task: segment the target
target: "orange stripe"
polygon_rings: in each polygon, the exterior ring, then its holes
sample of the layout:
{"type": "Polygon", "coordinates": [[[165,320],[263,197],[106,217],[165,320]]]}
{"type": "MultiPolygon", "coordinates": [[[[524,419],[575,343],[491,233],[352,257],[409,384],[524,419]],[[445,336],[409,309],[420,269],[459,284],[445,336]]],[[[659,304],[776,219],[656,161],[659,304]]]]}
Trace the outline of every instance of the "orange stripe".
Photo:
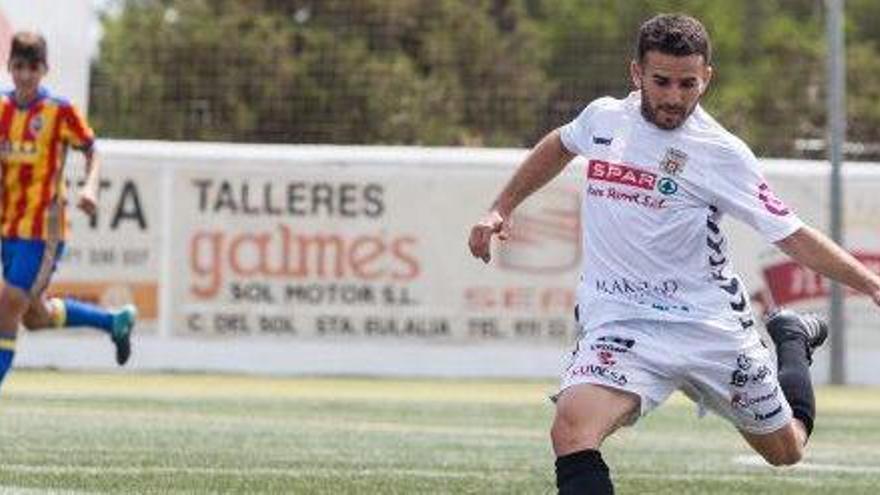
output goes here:
{"type": "Polygon", "coordinates": [[[7,236],[7,223],[11,210],[11,197],[12,199],[11,188],[12,177],[11,167],[4,161],[2,164],[3,169],[2,173],[3,183],[2,190],[0,190],[0,195],[2,195],[2,203],[0,203],[0,232],[4,237],[7,236]]]}
{"type": "MultiPolygon", "coordinates": [[[[33,119],[39,116],[43,119],[44,100],[41,99],[30,107],[24,115],[21,124],[21,144],[32,146],[37,152],[36,161],[32,163],[29,185],[35,185],[45,180],[44,173],[47,167],[43,160],[44,153],[40,149],[42,143],[36,141],[32,128],[33,119]]],[[[18,222],[15,228],[16,233],[26,237],[35,237],[27,234],[33,232],[33,225],[38,217],[39,212],[32,209],[39,194],[39,188],[25,188],[22,192],[25,196],[24,215],[18,222]]],[[[39,233],[36,237],[39,238],[39,233]]]]}
{"type": "Polygon", "coordinates": [[[21,194],[14,208],[14,214],[9,229],[8,236],[14,238],[19,237],[19,226],[26,212],[27,206],[27,193],[33,179],[33,164],[22,163],[19,170],[18,180],[18,184],[21,190],[21,194]]]}
{"type": "Polygon", "coordinates": [[[43,238],[43,228],[48,206],[55,189],[55,182],[61,178],[55,176],[59,166],[58,154],[60,129],[61,129],[60,123],[62,120],[56,112],[51,137],[49,141],[48,170],[44,178],[39,202],[34,214],[34,219],[31,231],[31,237],[36,238],[43,238]]]}

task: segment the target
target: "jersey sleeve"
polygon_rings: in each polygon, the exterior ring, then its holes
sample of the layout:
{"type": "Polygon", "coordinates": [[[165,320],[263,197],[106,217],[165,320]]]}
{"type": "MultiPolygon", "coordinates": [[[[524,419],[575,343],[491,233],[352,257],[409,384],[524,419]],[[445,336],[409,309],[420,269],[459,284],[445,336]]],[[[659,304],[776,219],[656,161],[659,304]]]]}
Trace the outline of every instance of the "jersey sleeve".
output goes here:
{"type": "Polygon", "coordinates": [[[776,197],[762,173],[757,159],[745,144],[735,143],[714,170],[715,176],[711,184],[715,204],[722,213],[726,213],[754,228],[768,242],[772,243],[782,240],[800,229],[804,224],[791,208],[776,197]]]}
{"type": "Polygon", "coordinates": [[[592,130],[591,132],[592,121],[600,105],[602,99],[597,99],[586,106],[576,118],[560,128],[560,137],[564,146],[569,152],[579,155],[586,155],[591,144],[592,130]]]}
{"type": "Polygon", "coordinates": [[[91,150],[94,144],[94,133],[81,113],[75,105],[64,105],[61,110],[61,139],[75,148],[80,150],[87,151],[91,150]]]}

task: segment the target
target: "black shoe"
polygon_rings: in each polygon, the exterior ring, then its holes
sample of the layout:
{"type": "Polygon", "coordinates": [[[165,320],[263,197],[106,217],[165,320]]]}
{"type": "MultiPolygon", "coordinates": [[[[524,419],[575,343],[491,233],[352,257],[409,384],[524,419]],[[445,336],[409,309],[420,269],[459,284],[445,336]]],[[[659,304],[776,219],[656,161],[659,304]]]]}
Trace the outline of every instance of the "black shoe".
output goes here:
{"type": "Polygon", "coordinates": [[[828,336],[828,323],[823,316],[816,314],[799,314],[791,310],[783,309],[777,309],[770,312],[766,317],[764,322],[768,333],[777,346],[782,342],[793,339],[803,339],[806,345],[808,359],[812,364],[812,354],[814,350],[823,345],[828,336]]]}

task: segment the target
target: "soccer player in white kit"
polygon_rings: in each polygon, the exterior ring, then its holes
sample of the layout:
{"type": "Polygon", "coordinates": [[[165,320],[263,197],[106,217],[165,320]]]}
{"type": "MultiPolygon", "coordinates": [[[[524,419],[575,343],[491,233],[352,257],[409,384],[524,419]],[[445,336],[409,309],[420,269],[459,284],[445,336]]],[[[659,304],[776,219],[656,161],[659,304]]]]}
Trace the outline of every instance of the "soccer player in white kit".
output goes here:
{"type": "Polygon", "coordinates": [[[824,320],[783,310],[767,319],[766,329],[776,345],[776,364],[759,337],[743,283],[730,266],[720,222],[725,214],[745,222],[795,260],[866,295],[880,306],[880,278],[819,232],[806,225],[773,194],[748,146],[717,123],[698,103],[712,77],[710,40],[702,24],[690,16],[664,13],[642,24],[630,75],[636,90],[624,99],[600,98],[590,103],[574,121],[549,133],[533,148],[483,219],[472,228],[468,244],[473,255],[488,263],[492,236],[507,237],[509,215],[524,199],[557,175],[576,154],[585,158],[582,216],[584,264],[577,295],[581,333],[570,365],[563,374],[551,436],[556,459],[557,486],[561,495],[614,493],[609,471],[598,450],[607,436],[657,407],[676,389],[731,422],[751,446],[773,466],[798,463],[813,427],[815,404],[809,370],[812,350],[824,341],[828,331],[824,320]]]}

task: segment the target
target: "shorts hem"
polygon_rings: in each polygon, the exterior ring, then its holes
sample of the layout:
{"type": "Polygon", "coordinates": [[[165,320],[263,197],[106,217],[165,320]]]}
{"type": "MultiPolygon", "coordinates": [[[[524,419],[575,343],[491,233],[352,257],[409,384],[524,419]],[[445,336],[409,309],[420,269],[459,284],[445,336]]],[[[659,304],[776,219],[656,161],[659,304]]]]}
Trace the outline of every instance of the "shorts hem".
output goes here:
{"type": "Polygon", "coordinates": [[[786,421],[778,424],[769,425],[765,427],[748,427],[741,425],[735,424],[737,429],[749,434],[758,435],[766,435],[774,433],[789,425],[792,421],[794,417],[789,416],[786,421]]]}
{"type": "Polygon", "coordinates": [[[31,296],[31,293],[34,286],[33,284],[29,287],[24,284],[14,280],[4,279],[3,281],[6,286],[20,290],[24,293],[29,297],[31,296]]]}

